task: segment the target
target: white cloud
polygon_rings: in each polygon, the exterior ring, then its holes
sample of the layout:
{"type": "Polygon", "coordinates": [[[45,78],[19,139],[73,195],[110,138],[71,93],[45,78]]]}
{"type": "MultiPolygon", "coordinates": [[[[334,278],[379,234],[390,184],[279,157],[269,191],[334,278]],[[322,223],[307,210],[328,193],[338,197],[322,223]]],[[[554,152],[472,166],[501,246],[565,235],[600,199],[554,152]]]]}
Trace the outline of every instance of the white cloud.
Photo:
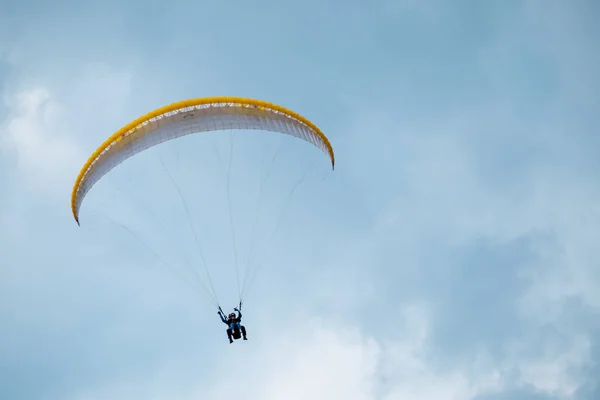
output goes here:
{"type": "MultiPolygon", "coordinates": [[[[433,252],[441,257],[452,253],[452,248],[476,247],[479,240],[502,244],[540,234],[541,238],[532,240],[529,250],[536,259],[527,262],[518,272],[525,287],[523,297],[516,299],[521,308],[515,311],[515,321],[523,316],[529,326],[523,330],[558,329],[569,340],[574,337],[571,347],[552,346],[550,341],[529,336],[515,341],[521,353],[501,354],[496,373],[490,367],[476,383],[461,374],[452,376],[418,395],[444,398],[442,393],[453,393],[459,398],[469,398],[483,388],[497,388],[500,381],[514,388],[522,385],[563,398],[571,398],[586,380],[583,370],[590,365],[591,347],[586,335],[588,321],[565,324],[565,303],[574,298],[580,299],[585,306],[600,307],[600,297],[596,289],[600,283],[596,238],[600,236],[600,212],[596,203],[600,190],[589,171],[582,171],[576,161],[565,158],[560,164],[553,161],[566,152],[583,155],[584,142],[565,139],[567,133],[558,128],[546,132],[543,142],[528,137],[521,140],[511,134],[519,130],[509,121],[498,120],[497,130],[510,133],[491,137],[495,145],[491,146],[476,138],[476,131],[495,122],[494,117],[481,113],[477,118],[454,116],[452,121],[436,121],[445,127],[442,132],[415,125],[407,136],[393,123],[385,127],[385,119],[373,124],[381,132],[396,132],[372,138],[377,147],[372,151],[364,146],[350,156],[357,158],[355,178],[364,179],[373,203],[381,207],[371,238],[375,244],[366,258],[375,263],[384,262],[398,267],[393,276],[397,279],[409,268],[420,271],[423,279],[436,272],[428,260],[433,252]],[[363,165],[374,165],[392,157],[388,152],[396,153],[396,168],[379,168],[376,181],[372,176],[362,176],[363,165]],[[517,158],[509,152],[518,146],[529,146],[532,151],[517,158]],[[525,355],[527,349],[534,352],[540,346],[545,350],[540,356],[525,355]],[[499,171],[511,178],[500,182],[495,179],[499,171]],[[509,373],[516,370],[520,375],[516,382],[509,373]],[[440,247],[432,246],[432,238],[440,247]],[[379,143],[387,143],[383,150],[379,143]]],[[[420,389],[409,383],[397,389],[397,398],[412,398],[420,389]]],[[[490,261],[482,257],[480,268],[487,269],[490,261]]],[[[520,328],[516,327],[510,337],[515,337],[520,328]]],[[[418,382],[420,377],[416,376],[408,382],[418,382]]],[[[472,284],[466,275],[464,285],[472,284]]],[[[358,123],[358,132],[366,124],[358,123]]],[[[501,302],[513,299],[497,299],[501,302]]]]}
{"type": "Polygon", "coordinates": [[[65,175],[72,171],[75,163],[81,159],[79,148],[73,140],[65,135],[59,127],[67,122],[64,109],[58,101],[53,100],[48,90],[41,87],[22,91],[12,95],[5,96],[4,102],[9,109],[9,115],[0,132],[1,144],[4,148],[13,152],[16,159],[18,168],[28,183],[50,190],[55,183],[64,179],[65,175]]]}
{"type": "Polygon", "coordinates": [[[152,392],[156,400],[175,397],[186,399],[227,399],[241,395],[248,400],[302,399],[325,400],[335,399],[360,400],[380,399],[391,400],[469,400],[480,394],[500,390],[506,382],[502,374],[484,362],[477,362],[473,365],[464,364],[448,370],[440,369],[435,358],[428,352],[429,316],[422,306],[412,305],[403,309],[405,329],[398,332],[398,338],[384,342],[364,335],[355,327],[319,319],[305,320],[305,324],[285,327],[278,333],[275,326],[271,326],[269,340],[252,338],[248,342],[236,343],[223,350],[215,365],[213,360],[202,361],[215,366],[202,383],[179,382],[174,371],[182,366],[172,359],[149,380],[115,386],[99,392],[74,397],[78,400],[92,400],[109,397],[118,400],[129,396],[138,397],[152,392]],[[191,385],[196,388],[185,390],[191,385]]]}
{"type": "Polygon", "coordinates": [[[546,345],[544,353],[536,360],[532,362],[524,362],[519,365],[519,369],[521,376],[521,383],[531,385],[539,391],[564,399],[571,399],[581,384],[580,378],[573,370],[589,363],[590,359],[590,342],[588,338],[581,335],[574,337],[570,346],[566,349],[555,348],[554,346],[546,345]]]}
{"type": "MultiPolygon", "coordinates": [[[[251,338],[249,342],[236,343],[223,350],[220,359],[204,384],[184,395],[177,388],[178,398],[194,399],[209,398],[217,400],[235,397],[241,394],[246,400],[261,399],[299,399],[328,400],[332,399],[365,400],[379,398],[392,400],[401,399],[439,400],[446,399],[469,399],[479,391],[498,385],[494,376],[482,378],[470,377],[464,370],[447,373],[437,371],[427,358],[427,316],[420,307],[412,306],[405,309],[404,315],[408,329],[399,333],[399,340],[383,343],[361,334],[359,329],[318,319],[308,320],[305,324],[282,328],[279,333],[276,326],[271,326],[270,340],[251,338]]],[[[139,382],[136,389],[118,387],[99,394],[75,397],[79,400],[90,400],[107,397],[118,399],[147,392],[151,382],[139,382]]],[[[171,391],[168,395],[155,393],[155,399],[170,398],[174,395],[171,391]]],[[[167,368],[159,374],[158,380],[171,375],[167,368]]],[[[166,386],[180,386],[173,382],[168,385],[160,385],[163,391],[166,386]]]]}
{"type": "Polygon", "coordinates": [[[21,87],[4,94],[3,101],[9,113],[0,126],[0,146],[17,164],[14,170],[30,189],[41,190],[47,193],[67,193],[84,161],[93,150],[88,144],[98,145],[103,137],[107,137],[112,131],[102,131],[106,117],[114,117],[116,113],[120,113],[129,93],[131,76],[100,65],[89,65],[71,78],[65,88],[61,91],[51,89],[51,85],[38,85],[31,87],[21,87]],[[97,139],[97,143],[89,142],[83,135],[97,139]]]}

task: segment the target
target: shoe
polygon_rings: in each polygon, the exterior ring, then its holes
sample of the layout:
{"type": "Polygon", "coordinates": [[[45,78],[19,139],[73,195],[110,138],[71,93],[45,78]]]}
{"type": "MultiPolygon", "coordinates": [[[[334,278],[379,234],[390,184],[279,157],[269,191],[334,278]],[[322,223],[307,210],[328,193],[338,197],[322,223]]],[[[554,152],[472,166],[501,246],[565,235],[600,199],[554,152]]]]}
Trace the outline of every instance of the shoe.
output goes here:
{"type": "Polygon", "coordinates": [[[248,340],[245,336],[243,339],[244,340],[248,340]]]}

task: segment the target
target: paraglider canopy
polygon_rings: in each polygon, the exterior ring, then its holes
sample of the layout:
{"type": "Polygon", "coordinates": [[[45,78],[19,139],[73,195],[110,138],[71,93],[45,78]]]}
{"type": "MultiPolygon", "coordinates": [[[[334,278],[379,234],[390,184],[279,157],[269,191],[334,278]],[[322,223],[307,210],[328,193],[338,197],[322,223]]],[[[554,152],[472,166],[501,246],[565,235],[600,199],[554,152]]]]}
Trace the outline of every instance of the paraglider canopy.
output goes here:
{"type": "Polygon", "coordinates": [[[300,115],[281,106],[260,100],[228,96],[191,99],[174,103],[151,112],[131,122],[110,136],[88,159],[81,170],[72,189],[71,204],[72,213],[78,225],[80,207],[86,195],[96,182],[111,170],[127,159],[147,149],[163,142],[194,133],[224,130],[241,129],[273,131],[297,137],[318,147],[329,156],[332,168],[334,168],[335,160],[333,149],[328,139],[312,122],[300,115]]]}

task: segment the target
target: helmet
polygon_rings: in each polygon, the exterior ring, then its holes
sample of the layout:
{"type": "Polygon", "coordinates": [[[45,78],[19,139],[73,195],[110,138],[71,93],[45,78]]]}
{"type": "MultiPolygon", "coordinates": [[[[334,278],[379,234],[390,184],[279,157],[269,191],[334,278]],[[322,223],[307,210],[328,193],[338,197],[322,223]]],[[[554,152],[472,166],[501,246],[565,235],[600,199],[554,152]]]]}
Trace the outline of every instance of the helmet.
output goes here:
{"type": "Polygon", "coordinates": [[[231,319],[235,319],[235,315],[236,314],[232,313],[230,314],[229,314],[228,318],[231,319]]]}

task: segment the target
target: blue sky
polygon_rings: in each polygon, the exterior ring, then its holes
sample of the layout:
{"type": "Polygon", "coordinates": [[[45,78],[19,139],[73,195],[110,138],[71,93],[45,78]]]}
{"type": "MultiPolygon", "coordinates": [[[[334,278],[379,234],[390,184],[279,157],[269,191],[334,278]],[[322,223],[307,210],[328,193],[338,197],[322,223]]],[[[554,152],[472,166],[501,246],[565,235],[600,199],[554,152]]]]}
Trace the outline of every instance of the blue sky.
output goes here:
{"type": "MultiPolygon", "coordinates": [[[[599,253],[600,194],[597,127],[600,113],[599,4],[592,1],[418,1],[197,2],[103,2],[86,5],[67,2],[0,2],[0,253],[0,399],[223,399],[241,395],[246,399],[518,400],[595,399],[600,397],[599,253]],[[82,228],[75,224],[68,209],[71,186],[86,157],[110,134],[139,115],[177,100],[213,95],[253,97],[284,105],[309,118],[329,136],[336,152],[336,171],[330,172],[324,155],[304,144],[272,135],[200,135],[157,147],[118,167],[91,191],[82,210],[82,228]],[[222,306],[227,310],[237,302],[224,178],[214,147],[227,159],[231,139],[235,145],[232,192],[240,239],[249,237],[262,161],[277,153],[269,200],[264,200],[260,220],[273,226],[292,185],[309,170],[269,247],[269,255],[246,299],[243,318],[251,340],[230,345],[214,309],[114,221],[124,224],[164,257],[187,256],[203,272],[182,205],[161,164],[161,160],[183,188],[206,252],[222,306]]],[[[268,240],[271,231],[267,225],[256,238],[268,240]]]]}

